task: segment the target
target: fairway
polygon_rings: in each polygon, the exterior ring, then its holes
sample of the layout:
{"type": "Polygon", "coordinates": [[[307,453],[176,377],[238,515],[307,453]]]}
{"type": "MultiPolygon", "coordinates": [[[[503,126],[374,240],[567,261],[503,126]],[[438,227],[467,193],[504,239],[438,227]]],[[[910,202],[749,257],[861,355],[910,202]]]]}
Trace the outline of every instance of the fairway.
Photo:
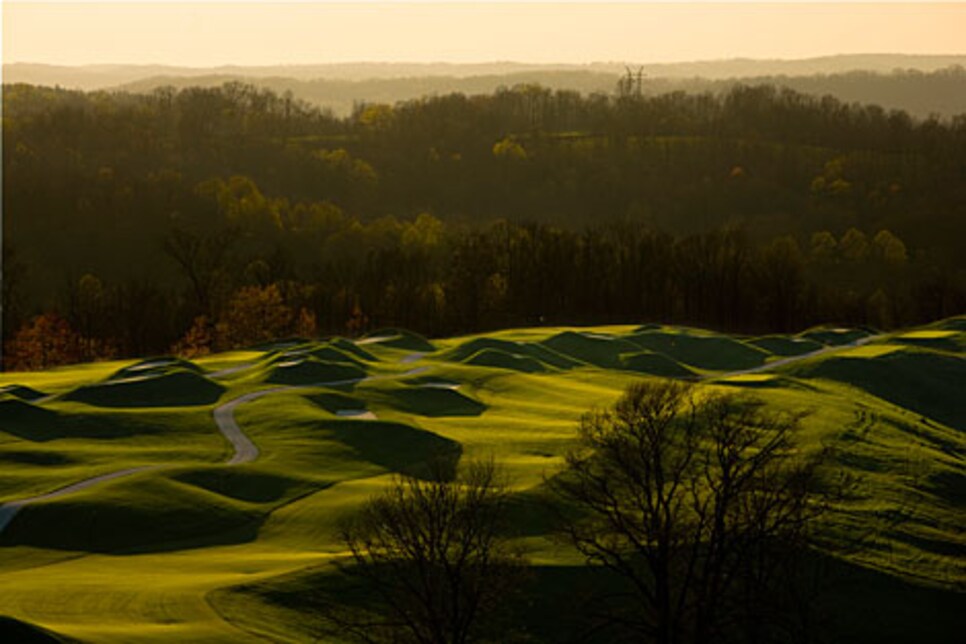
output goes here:
{"type": "Polygon", "coordinates": [[[552,537],[542,501],[546,478],[560,469],[583,412],[613,403],[634,379],[668,377],[696,382],[700,390],[751,393],[780,409],[805,412],[800,450],[834,447],[838,466],[859,478],[858,492],[831,512],[826,531],[832,543],[870,534],[871,545],[834,560],[846,579],[864,584],[865,593],[837,590],[853,641],[876,641],[883,633],[902,634],[915,610],[921,641],[951,642],[961,633],[954,617],[966,598],[966,321],[958,317],[918,329],[880,335],[865,329],[819,328],[793,336],[742,337],[673,326],[535,327],[432,340],[401,329],[381,329],[357,340],[343,338],[271,345],[189,361],[161,356],[135,362],[108,362],[0,377],[0,641],[40,641],[59,636],[94,642],[181,642],[312,641],[319,635],[312,611],[314,590],[332,583],[332,562],[343,556],[337,526],[399,471],[420,475],[422,464],[441,455],[454,461],[492,456],[508,469],[515,495],[514,537],[532,560],[538,597],[525,619],[537,641],[555,641],[569,622],[552,602],[568,584],[583,585],[586,571],[578,557],[552,537]]]}

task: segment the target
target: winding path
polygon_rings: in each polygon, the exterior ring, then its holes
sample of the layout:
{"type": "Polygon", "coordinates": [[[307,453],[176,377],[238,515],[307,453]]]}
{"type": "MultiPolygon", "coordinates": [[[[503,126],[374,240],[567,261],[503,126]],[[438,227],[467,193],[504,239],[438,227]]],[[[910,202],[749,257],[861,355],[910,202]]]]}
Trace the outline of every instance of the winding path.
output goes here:
{"type": "MultiPolygon", "coordinates": [[[[220,405],[213,410],[213,418],[217,428],[233,448],[233,453],[224,463],[228,466],[241,465],[255,461],[260,453],[258,447],[244,432],[235,420],[234,413],[238,406],[270,394],[300,389],[351,384],[369,381],[407,377],[427,371],[428,367],[417,367],[400,374],[389,374],[329,382],[303,385],[280,386],[248,393],[220,405]]],[[[0,535],[23,507],[35,503],[53,500],[107,482],[139,473],[164,468],[165,464],[158,464],[125,469],[85,479],[41,495],[4,503],[0,503],[0,535]]],[[[375,418],[374,414],[366,413],[354,417],[360,419],[370,419],[375,418]]],[[[217,372],[213,375],[223,374],[225,372],[217,372]]]]}

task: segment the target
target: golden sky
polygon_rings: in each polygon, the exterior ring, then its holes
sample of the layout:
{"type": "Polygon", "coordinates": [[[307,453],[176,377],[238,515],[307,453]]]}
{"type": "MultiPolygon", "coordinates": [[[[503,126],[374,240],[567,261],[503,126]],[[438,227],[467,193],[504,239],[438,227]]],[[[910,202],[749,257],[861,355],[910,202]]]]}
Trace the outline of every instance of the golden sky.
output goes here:
{"type": "Polygon", "coordinates": [[[821,4],[800,2],[771,4],[666,2],[662,3],[388,3],[250,2],[182,3],[169,2],[47,3],[3,2],[3,62],[40,62],[60,64],[111,63],[160,63],[191,66],[285,64],[360,61],[495,61],[554,62],[630,61],[642,63],[743,57],[764,58],[799,58],[842,53],[966,53],[966,3],[918,4],[884,3],[821,4]]]}

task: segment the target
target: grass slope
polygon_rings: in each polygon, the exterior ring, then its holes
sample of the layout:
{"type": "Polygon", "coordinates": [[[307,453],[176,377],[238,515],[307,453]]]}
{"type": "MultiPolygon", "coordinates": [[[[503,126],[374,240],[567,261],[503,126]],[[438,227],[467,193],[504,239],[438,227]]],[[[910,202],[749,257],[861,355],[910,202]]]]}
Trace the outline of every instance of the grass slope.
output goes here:
{"type": "Polygon", "coordinates": [[[576,421],[587,409],[612,403],[635,378],[660,376],[702,381],[701,388],[752,392],[778,408],[810,411],[803,428],[803,450],[834,446],[841,465],[861,479],[860,493],[834,512],[827,527],[831,539],[872,532],[872,546],[838,561],[842,581],[828,601],[840,641],[954,641],[961,636],[954,614],[966,587],[966,391],[966,321],[956,318],[894,334],[854,349],[848,343],[868,335],[867,330],[815,329],[798,336],[744,338],[652,324],[640,326],[511,329],[475,336],[429,340],[399,329],[382,329],[359,341],[297,339],[189,362],[166,358],[96,364],[0,378],[0,503],[36,496],[89,477],[135,467],[152,468],[19,510],[0,539],[0,641],[195,642],[310,641],[319,634],[310,610],[319,593],[334,592],[331,563],[343,555],[336,527],[396,472],[420,473],[427,459],[442,454],[452,459],[492,456],[506,465],[516,493],[514,535],[534,559],[533,600],[519,615],[539,641],[557,641],[580,630],[586,590],[609,583],[550,538],[547,514],[540,509],[545,477],[554,473],[574,441],[576,421]],[[212,422],[215,405],[264,389],[270,392],[235,408],[234,419],[261,451],[256,462],[232,467],[222,465],[232,451],[212,422]],[[758,373],[732,374],[827,346],[834,350],[758,373]]]}

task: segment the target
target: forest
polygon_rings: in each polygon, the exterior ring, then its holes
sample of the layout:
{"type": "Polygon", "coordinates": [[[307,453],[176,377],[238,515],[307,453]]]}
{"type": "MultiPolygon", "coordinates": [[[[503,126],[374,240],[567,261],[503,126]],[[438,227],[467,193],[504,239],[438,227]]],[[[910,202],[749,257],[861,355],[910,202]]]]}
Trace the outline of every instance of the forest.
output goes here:
{"type": "Polygon", "coordinates": [[[740,333],[798,330],[819,322],[894,328],[966,312],[966,165],[966,117],[917,119],[903,113],[761,85],[740,85],[722,93],[588,94],[524,84],[479,96],[448,94],[390,104],[357,104],[349,116],[339,117],[285,94],[233,82],[217,88],[161,88],[147,95],[76,91],[26,85],[4,85],[3,138],[3,331],[6,368],[38,368],[81,360],[175,352],[191,356],[289,335],[356,334],[383,326],[401,326],[434,336],[522,325],[659,321],[699,325],[740,333]]]}

